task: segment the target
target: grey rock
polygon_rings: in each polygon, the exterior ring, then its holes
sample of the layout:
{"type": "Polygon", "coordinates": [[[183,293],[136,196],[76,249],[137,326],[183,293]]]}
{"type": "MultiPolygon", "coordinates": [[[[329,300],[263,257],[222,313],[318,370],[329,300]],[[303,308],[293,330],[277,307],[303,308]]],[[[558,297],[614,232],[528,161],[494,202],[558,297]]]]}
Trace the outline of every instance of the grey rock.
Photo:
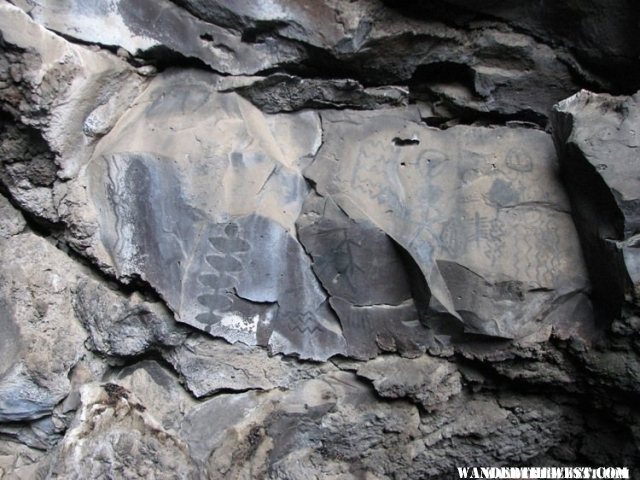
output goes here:
{"type": "MultiPolygon", "coordinates": [[[[233,478],[252,478],[262,475],[272,478],[307,478],[311,474],[341,475],[345,478],[356,478],[357,470],[363,473],[370,468],[364,463],[384,454],[388,442],[395,442],[398,452],[410,450],[406,441],[418,432],[419,419],[417,409],[407,403],[381,404],[377,402],[373,393],[350,373],[338,372],[323,375],[303,383],[289,392],[272,391],[265,393],[248,392],[238,395],[221,395],[209,400],[190,412],[183,425],[183,435],[191,437],[190,444],[196,446],[194,456],[206,464],[208,475],[214,477],[224,475],[233,478]],[[202,425],[205,418],[216,418],[220,429],[213,435],[202,425]]],[[[371,469],[372,473],[384,476],[383,466],[386,459],[378,459],[377,470],[371,469]]]]}
{"type": "MultiPolygon", "coordinates": [[[[96,136],[108,130],[140,91],[144,82],[128,64],[111,55],[71,44],[36,23],[20,9],[5,2],[0,7],[0,28],[3,38],[3,45],[0,51],[1,78],[0,99],[3,103],[3,110],[8,111],[15,119],[28,126],[38,129],[49,150],[55,154],[56,167],[61,170],[55,174],[63,178],[73,177],[86,162],[95,144],[96,136]]],[[[23,166],[32,184],[47,183],[54,179],[49,159],[36,160],[23,166]]],[[[37,143],[28,147],[39,151],[43,150],[37,143]]],[[[29,158],[21,158],[23,163],[29,158]]]]}
{"type": "Polygon", "coordinates": [[[6,187],[19,205],[39,217],[54,221],[60,219],[54,203],[52,187],[57,177],[57,167],[54,160],[55,156],[38,130],[32,127],[22,126],[11,119],[2,119],[0,123],[0,137],[1,141],[0,152],[0,180],[6,187]]]}
{"type": "MultiPolygon", "coordinates": [[[[218,72],[236,75],[251,75],[283,68],[314,74],[329,69],[344,72],[370,86],[394,85],[412,82],[420,92],[451,105],[462,117],[471,111],[506,116],[518,115],[543,124],[552,105],[577,89],[569,64],[581,65],[568,52],[560,58],[549,46],[501,25],[478,24],[472,31],[448,26],[430,18],[421,20],[404,15],[378,1],[359,2],[355,5],[334,0],[314,2],[274,0],[265,5],[248,2],[182,0],[177,2],[183,9],[167,0],[157,1],[145,0],[133,6],[127,2],[71,1],[60,4],[39,0],[26,7],[35,20],[53,30],[87,42],[120,47],[138,54],[169,56],[171,52],[200,60],[218,72]],[[156,19],[152,27],[148,18],[156,19]]],[[[306,102],[309,94],[298,93],[296,101],[269,101],[269,105],[306,102]]],[[[335,89],[324,87],[318,97],[334,96],[335,89]]],[[[381,99],[378,92],[370,91],[365,96],[381,99]]]]}
{"type": "Polygon", "coordinates": [[[540,131],[505,128],[492,129],[457,127],[443,131],[427,128],[416,120],[416,114],[410,110],[388,110],[374,113],[348,111],[322,114],[325,141],[315,160],[304,172],[314,182],[320,195],[330,198],[355,222],[371,222],[397,242],[414,260],[427,287],[425,321],[443,335],[457,335],[455,324],[464,326],[465,331],[507,338],[521,338],[543,329],[549,314],[576,293],[587,289],[589,285],[576,234],[569,212],[569,202],[559,182],[555,156],[549,136],[540,131]],[[445,323],[437,318],[442,315],[449,318],[445,323]]]}
{"type": "Polygon", "coordinates": [[[414,359],[405,359],[389,356],[382,356],[368,362],[356,370],[358,375],[372,381],[375,389],[382,396],[388,398],[400,398],[407,397],[419,404],[427,411],[433,411],[443,407],[452,396],[459,394],[462,389],[462,378],[455,365],[449,361],[426,356],[414,359]]]}
{"type": "Polygon", "coordinates": [[[158,77],[137,103],[103,141],[81,183],[88,186],[95,209],[107,213],[94,220],[101,227],[94,239],[94,250],[103,252],[102,259],[124,281],[138,276],[151,284],[174,312],[178,320],[232,342],[268,346],[275,353],[290,353],[313,359],[325,359],[344,350],[344,342],[339,325],[310,267],[310,260],[292,233],[308,188],[299,172],[319,146],[320,128],[317,116],[309,112],[267,117],[236,94],[218,94],[208,82],[218,77],[195,71],[158,77]],[[210,137],[211,112],[218,114],[219,136],[210,137]],[[266,249],[272,256],[263,256],[266,249]]]}
{"type": "Polygon", "coordinates": [[[189,58],[198,58],[218,72],[236,75],[251,74],[301,59],[303,53],[295,45],[270,39],[256,44],[245,43],[236,32],[201,20],[167,0],[145,0],[132,4],[126,1],[74,0],[54,4],[45,0],[37,0],[29,6],[29,14],[38,22],[52,30],[88,42],[122,48],[134,55],[151,56],[167,50],[189,58]]]}
{"type": "MultiPolygon", "coordinates": [[[[266,415],[272,412],[274,408],[272,404],[283,395],[279,392],[258,393],[251,391],[237,394],[220,394],[192,408],[182,419],[180,433],[190,446],[191,455],[201,465],[205,466],[210,460],[213,453],[219,455],[218,463],[225,462],[227,471],[233,468],[243,468],[243,465],[235,465],[231,464],[232,454],[225,458],[225,454],[231,454],[233,450],[241,446],[244,438],[249,434],[252,427],[260,428],[260,424],[265,421],[266,415]],[[213,419],[215,427],[210,426],[213,419]]],[[[248,460],[245,455],[244,461],[248,460]]]]}
{"type": "MultiPolygon", "coordinates": [[[[579,375],[575,363],[559,349],[546,342],[535,342],[529,341],[518,342],[514,345],[504,343],[471,343],[458,345],[456,349],[458,353],[468,360],[482,366],[484,371],[514,381],[524,382],[529,385],[537,385],[560,390],[576,390],[580,388],[577,381],[579,375]]],[[[573,341],[585,341],[583,336],[575,334],[571,337],[573,341]]]]}
{"type": "Polygon", "coordinates": [[[417,408],[403,401],[382,402],[349,372],[326,374],[302,383],[292,391],[248,392],[236,395],[219,395],[192,409],[185,418],[181,433],[194,448],[192,452],[198,463],[204,465],[209,476],[230,476],[234,478],[306,478],[310,475],[334,475],[340,478],[427,478],[450,474],[460,463],[489,461],[494,465],[504,465],[512,461],[524,462],[561,443],[581,428],[582,420],[574,411],[552,400],[534,396],[526,397],[506,395],[497,397],[479,395],[471,397],[460,395],[443,405],[445,412],[419,414],[417,408]],[[216,419],[214,430],[206,426],[205,419],[216,419]]]}
{"type": "Polygon", "coordinates": [[[197,398],[212,395],[222,391],[268,390],[287,387],[292,383],[301,379],[316,376],[325,368],[313,364],[297,363],[291,359],[287,361],[279,356],[269,357],[264,349],[244,345],[240,343],[232,344],[202,336],[189,338],[184,344],[167,352],[165,356],[184,380],[187,388],[197,398]]]}
{"type": "Polygon", "coordinates": [[[31,233],[24,233],[0,240],[0,331],[0,421],[30,421],[51,414],[52,410],[70,391],[69,373],[84,351],[83,346],[86,335],[74,314],[71,303],[73,287],[79,272],[67,256],[41,238],[31,233]]]}
{"type": "Polygon", "coordinates": [[[0,237],[5,238],[21,233],[24,229],[26,225],[24,218],[20,212],[13,207],[6,197],[0,195],[0,237]]]}
{"type": "Polygon", "coordinates": [[[401,473],[400,478],[433,477],[447,475],[461,465],[489,464],[497,466],[508,464],[510,460],[523,463],[558,444],[581,428],[582,419],[574,412],[551,400],[535,396],[494,398],[479,395],[469,398],[459,397],[448,405],[449,412],[425,415],[421,419],[419,447],[415,447],[411,465],[401,473]]]}
{"type": "Polygon", "coordinates": [[[43,450],[50,450],[62,437],[62,429],[58,428],[50,416],[28,423],[10,423],[0,424],[0,436],[4,438],[11,439],[32,448],[43,450]]]}
{"type": "Polygon", "coordinates": [[[82,407],[77,416],[75,424],[55,450],[46,478],[87,478],[87,475],[96,476],[122,476],[126,478],[142,478],[149,477],[162,479],[177,478],[196,479],[196,471],[185,444],[161,426],[134,394],[123,387],[113,383],[107,383],[103,385],[87,384],[81,389],[82,407]]]}
{"type": "Polygon", "coordinates": [[[635,90],[637,54],[634,8],[607,0],[546,6],[526,0],[518,11],[500,0],[473,5],[464,0],[418,2],[271,0],[140,0],[13,0],[0,8],[0,478],[94,478],[445,479],[461,465],[640,465],[637,397],[640,391],[640,269],[636,156],[637,98],[582,93],[558,106],[554,115],[555,150],[545,126],[551,105],[586,85],[635,90]],[[602,322],[602,297],[618,307],[610,322],[602,322]]]}
{"type": "Polygon", "coordinates": [[[637,5],[620,0],[589,0],[577,3],[566,2],[562,3],[542,4],[533,0],[527,0],[516,3],[499,1],[479,3],[467,0],[439,0],[435,2],[419,2],[423,5],[404,2],[409,8],[414,7],[412,14],[418,13],[416,7],[424,6],[423,12],[430,18],[442,16],[452,17],[452,6],[457,6],[503,20],[537,38],[542,38],[548,44],[559,43],[569,48],[587,66],[601,73],[609,72],[608,78],[613,84],[631,85],[637,81],[637,74],[632,70],[636,64],[639,51],[634,39],[640,31],[637,5]],[[618,71],[625,74],[617,77],[613,73],[618,71]]]}
{"type": "Polygon", "coordinates": [[[610,391],[624,392],[633,395],[637,395],[640,390],[638,383],[640,379],[640,357],[634,350],[624,350],[618,351],[608,351],[596,353],[592,351],[586,351],[581,354],[585,367],[589,373],[587,381],[593,385],[597,385],[601,388],[605,388],[610,391]]]}
{"type": "Polygon", "coordinates": [[[313,259],[313,270],[331,296],[340,298],[356,306],[371,306],[379,304],[399,305],[412,298],[410,280],[399,249],[387,235],[372,222],[363,221],[356,224],[331,198],[323,198],[317,195],[309,195],[306,200],[301,215],[297,221],[298,233],[302,243],[313,259]]]}
{"type": "Polygon", "coordinates": [[[14,478],[20,480],[28,480],[44,476],[48,467],[49,458],[45,451],[36,449],[8,440],[1,439],[0,442],[0,474],[5,478],[14,478]]]}
{"type": "Polygon", "coordinates": [[[575,217],[594,287],[596,298],[608,320],[619,314],[626,294],[637,295],[638,281],[638,242],[636,237],[640,231],[640,180],[637,175],[637,150],[640,145],[640,113],[638,96],[628,97],[614,97],[605,94],[597,95],[584,90],[555,106],[553,119],[554,135],[568,188],[574,205],[575,217]]]}
{"type": "Polygon", "coordinates": [[[382,229],[365,219],[356,223],[330,198],[322,198],[316,195],[310,195],[305,202],[302,213],[297,222],[300,240],[313,259],[313,270],[330,297],[330,305],[338,316],[347,344],[347,355],[362,359],[374,358],[381,351],[398,351],[402,354],[412,356],[420,355],[433,342],[433,335],[418,320],[418,310],[412,296],[411,280],[407,265],[409,259],[403,259],[400,250],[382,229]]]}
{"type": "Polygon", "coordinates": [[[326,80],[306,79],[284,74],[275,74],[236,90],[240,94],[262,110],[268,113],[272,113],[296,111],[306,108],[347,108],[371,110],[379,108],[399,106],[408,104],[408,90],[397,87],[378,87],[364,88],[359,82],[352,80],[326,80]]]}
{"type": "Polygon", "coordinates": [[[112,356],[131,356],[140,355],[154,348],[175,346],[183,342],[187,333],[173,318],[171,313],[162,305],[145,301],[139,294],[134,293],[128,298],[123,298],[123,295],[109,289],[102,284],[92,279],[86,279],[78,283],[73,300],[76,315],[90,335],[91,341],[90,348],[102,354],[112,356]]]}
{"type": "Polygon", "coordinates": [[[144,360],[121,370],[110,381],[123,387],[134,394],[151,415],[160,422],[163,428],[174,433],[178,431],[183,418],[195,405],[195,400],[182,388],[176,375],[154,360],[144,360]]]}
{"type": "Polygon", "coordinates": [[[265,4],[259,4],[243,0],[236,2],[228,0],[213,1],[191,0],[176,0],[176,3],[206,21],[241,31],[248,41],[257,41],[270,33],[292,40],[303,41],[317,47],[332,46],[357,35],[360,30],[366,30],[366,25],[361,25],[359,17],[368,14],[373,7],[362,5],[359,9],[330,0],[311,4],[299,0],[289,1],[276,0],[265,4]],[[335,22],[340,16],[343,22],[335,22]]]}

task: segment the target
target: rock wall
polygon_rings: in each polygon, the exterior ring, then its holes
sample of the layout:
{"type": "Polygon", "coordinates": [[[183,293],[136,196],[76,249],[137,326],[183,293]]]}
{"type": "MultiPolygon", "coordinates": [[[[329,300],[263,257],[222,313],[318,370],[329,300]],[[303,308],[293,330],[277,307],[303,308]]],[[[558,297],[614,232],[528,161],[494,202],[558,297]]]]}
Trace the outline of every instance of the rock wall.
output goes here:
{"type": "Polygon", "coordinates": [[[621,466],[640,476],[640,119],[639,8],[631,1],[529,2],[438,0],[420,2],[273,0],[258,2],[231,0],[0,0],[0,478],[87,478],[450,479],[460,466],[621,466]]]}

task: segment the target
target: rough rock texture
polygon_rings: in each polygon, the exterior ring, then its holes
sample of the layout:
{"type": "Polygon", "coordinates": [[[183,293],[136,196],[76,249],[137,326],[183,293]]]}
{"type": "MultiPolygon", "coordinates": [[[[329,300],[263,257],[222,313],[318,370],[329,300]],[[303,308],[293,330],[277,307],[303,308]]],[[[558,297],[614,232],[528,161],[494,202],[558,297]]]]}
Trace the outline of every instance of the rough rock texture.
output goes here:
{"type": "Polygon", "coordinates": [[[631,295],[636,306],[640,305],[640,179],[638,175],[638,165],[640,141],[640,112],[638,108],[640,96],[626,97],[612,97],[608,95],[595,95],[587,91],[582,91],[558,104],[554,111],[555,138],[559,151],[569,191],[572,196],[577,224],[594,281],[595,292],[612,311],[612,315],[619,315],[626,294],[631,295]]]}
{"type": "Polygon", "coordinates": [[[469,0],[454,0],[411,2],[402,0],[398,2],[387,2],[390,6],[408,9],[408,13],[446,19],[456,16],[468,21],[472,18],[479,19],[476,15],[481,14],[480,18],[497,18],[548,43],[561,45],[575,54],[577,59],[600,74],[606,75],[606,81],[615,86],[633,91],[637,90],[637,83],[640,79],[640,71],[637,66],[637,60],[640,48],[635,40],[639,29],[640,9],[636,3],[623,0],[586,0],[578,2],[556,2],[541,4],[534,0],[525,0],[517,2],[498,1],[476,2],[469,0]],[[461,8],[452,15],[451,8],[461,8]]]}
{"type": "Polygon", "coordinates": [[[640,117],[637,6],[624,0],[566,2],[433,0],[421,2],[272,0],[261,2],[230,0],[0,0],[0,478],[361,479],[451,479],[462,466],[621,466],[640,476],[640,117]]]}

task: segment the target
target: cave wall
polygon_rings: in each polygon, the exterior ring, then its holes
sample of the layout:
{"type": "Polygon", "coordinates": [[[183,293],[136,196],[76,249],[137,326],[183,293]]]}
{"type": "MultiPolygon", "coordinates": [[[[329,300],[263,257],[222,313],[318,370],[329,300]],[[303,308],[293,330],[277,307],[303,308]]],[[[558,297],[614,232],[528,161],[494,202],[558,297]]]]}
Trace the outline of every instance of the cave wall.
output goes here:
{"type": "Polygon", "coordinates": [[[96,478],[453,479],[458,466],[623,466],[638,476],[640,459],[640,121],[639,8],[630,0],[595,0],[559,3],[447,0],[417,2],[273,0],[258,2],[223,0],[0,0],[0,478],[96,478]]]}

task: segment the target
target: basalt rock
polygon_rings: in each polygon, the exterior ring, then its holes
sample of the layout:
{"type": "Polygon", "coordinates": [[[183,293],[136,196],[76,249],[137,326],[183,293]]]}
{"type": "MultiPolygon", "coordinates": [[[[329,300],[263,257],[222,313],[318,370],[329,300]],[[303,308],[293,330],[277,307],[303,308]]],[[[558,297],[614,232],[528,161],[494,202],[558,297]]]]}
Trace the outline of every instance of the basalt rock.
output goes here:
{"type": "Polygon", "coordinates": [[[85,333],[75,317],[71,303],[72,291],[78,272],[68,258],[41,238],[27,232],[1,240],[0,299],[1,321],[0,378],[0,422],[14,421],[27,422],[51,415],[54,407],[70,393],[71,387],[68,377],[70,371],[82,355],[85,333]]]}
{"type": "Polygon", "coordinates": [[[559,44],[572,51],[585,66],[591,68],[613,85],[625,89],[637,89],[640,81],[640,72],[637,65],[637,59],[640,52],[637,44],[634,40],[640,32],[640,11],[636,3],[623,0],[589,0],[581,2],[558,2],[541,4],[533,0],[526,0],[515,3],[506,1],[478,2],[467,0],[429,0],[421,2],[386,2],[390,7],[406,9],[407,14],[440,18],[451,21],[455,17],[466,23],[474,19],[498,19],[549,44],[559,44]],[[452,9],[458,14],[452,16],[452,9]]]}
{"type": "Polygon", "coordinates": [[[408,103],[408,90],[398,87],[375,87],[365,88],[358,82],[346,79],[323,80],[307,79],[289,75],[275,74],[235,90],[266,113],[274,113],[295,111],[307,108],[350,108],[367,110],[404,105],[408,103]]]}
{"type": "Polygon", "coordinates": [[[59,453],[46,472],[47,478],[86,478],[87,474],[100,476],[116,470],[126,478],[139,478],[150,477],[162,479],[176,478],[197,479],[195,467],[189,458],[187,446],[169,432],[163,429],[134,395],[122,386],[112,383],[100,385],[86,384],[82,390],[82,407],[79,413],[78,423],[69,430],[68,434],[58,447],[59,453]]]}
{"type": "MultiPolygon", "coordinates": [[[[578,240],[569,211],[569,202],[560,184],[553,146],[547,134],[533,130],[501,128],[492,129],[457,127],[444,131],[429,128],[420,123],[412,110],[387,111],[379,113],[322,113],[325,141],[314,161],[303,173],[316,184],[318,192],[332,201],[355,222],[375,225],[396,242],[416,264],[415,275],[429,286],[422,302],[418,302],[423,320],[437,335],[454,336],[463,331],[506,338],[521,338],[542,329],[551,319],[553,311],[588,286],[578,240]]],[[[347,283],[357,265],[343,271],[347,283]]],[[[357,240],[347,239],[346,244],[357,244],[357,240]]],[[[375,269],[366,273],[375,279],[375,269]]],[[[308,247],[314,255],[313,244],[308,247]]]]}
{"type": "Polygon", "coordinates": [[[0,478],[85,478],[450,479],[460,466],[626,466],[636,477],[640,460],[640,323],[638,97],[579,91],[586,87],[629,93],[637,89],[636,7],[621,1],[481,3],[456,0],[420,2],[271,0],[263,2],[219,0],[64,0],[0,0],[0,478]]]}
{"type": "Polygon", "coordinates": [[[567,184],[574,206],[576,222],[594,282],[595,293],[604,310],[603,315],[609,319],[620,314],[626,295],[638,306],[640,289],[640,179],[637,174],[640,142],[640,112],[638,106],[639,97],[614,97],[607,95],[596,95],[586,91],[582,91],[557,105],[554,111],[554,135],[567,184]]]}
{"type": "MultiPolygon", "coordinates": [[[[319,2],[278,0],[262,4],[221,0],[209,2],[182,0],[175,4],[167,0],[143,0],[134,5],[127,2],[72,1],[54,5],[46,0],[16,2],[38,22],[59,33],[84,41],[127,50],[133,54],[160,58],[161,63],[170,63],[171,57],[177,55],[202,62],[222,74],[251,75],[283,69],[306,76],[327,76],[327,70],[338,77],[354,78],[368,86],[412,83],[417,95],[452,107],[458,116],[469,116],[470,112],[508,117],[519,117],[544,125],[551,105],[577,90],[573,72],[582,68],[569,52],[559,56],[551,47],[504,25],[473,23],[470,32],[432,19],[417,20],[385,6],[381,1],[372,0],[355,4],[336,1],[319,2]]],[[[325,97],[344,96],[339,79],[315,99],[304,93],[304,85],[293,94],[286,78],[280,77],[279,85],[270,86],[271,94],[280,98],[271,104],[287,105],[307,96],[307,106],[314,106],[325,97]]],[[[369,91],[366,96],[381,101],[379,93],[369,91]]]]}

